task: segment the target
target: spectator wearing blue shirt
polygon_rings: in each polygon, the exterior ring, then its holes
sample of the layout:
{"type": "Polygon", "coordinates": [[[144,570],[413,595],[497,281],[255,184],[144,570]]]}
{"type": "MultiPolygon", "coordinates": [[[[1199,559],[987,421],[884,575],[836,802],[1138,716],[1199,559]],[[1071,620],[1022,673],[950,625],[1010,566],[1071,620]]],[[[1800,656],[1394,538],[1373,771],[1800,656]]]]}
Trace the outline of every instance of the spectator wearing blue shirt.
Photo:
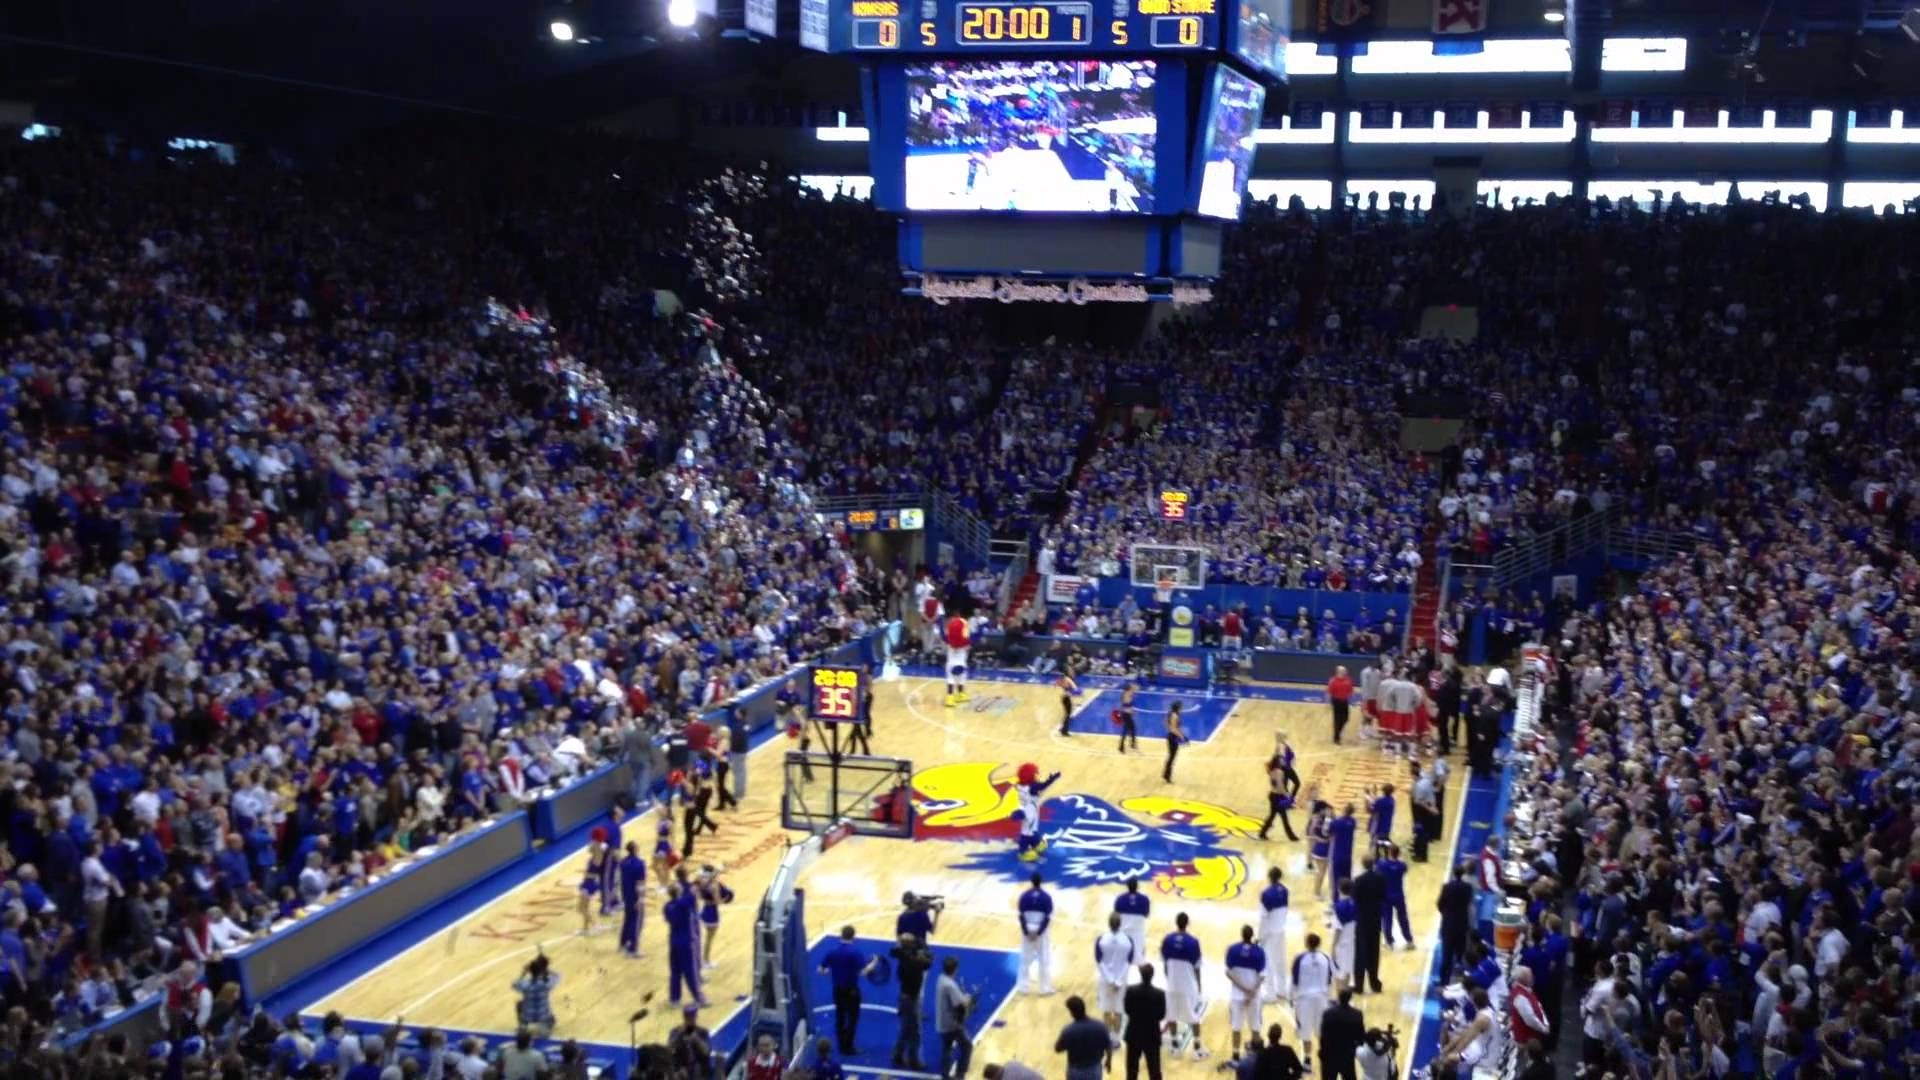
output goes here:
{"type": "Polygon", "coordinates": [[[819,969],[831,977],[835,1015],[835,1035],[840,1054],[849,1056],[857,1053],[856,1039],[862,1005],[860,978],[875,967],[878,957],[868,957],[855,946],[856,931],[849,925],[842,928],[840,942],[824,959],[819,969]]]}

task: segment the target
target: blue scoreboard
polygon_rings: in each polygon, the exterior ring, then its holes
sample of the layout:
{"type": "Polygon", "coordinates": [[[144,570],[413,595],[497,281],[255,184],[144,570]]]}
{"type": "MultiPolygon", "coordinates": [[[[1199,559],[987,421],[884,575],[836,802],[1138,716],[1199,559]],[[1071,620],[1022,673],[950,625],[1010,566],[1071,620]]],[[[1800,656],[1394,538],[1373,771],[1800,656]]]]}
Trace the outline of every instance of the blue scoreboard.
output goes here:
{"type": "Polygon", "coordinates": [[[900,249],[904,271],[934,285],[929,297],[1049,298],[1029,285],[1048,278],[1070,278],[1077,284],[1055,295],[1076,303],[1119,296],[1086,287],[1089,281],[1163,282],[1216,274],[1222,222],[1238,218],[1267,92],[1284,84],[1290,0],[801,0],[802,45],[861,58],[876,206],[903,214],[900,249]],[[955,275],[978,275],[955,288],[955,275]]]}

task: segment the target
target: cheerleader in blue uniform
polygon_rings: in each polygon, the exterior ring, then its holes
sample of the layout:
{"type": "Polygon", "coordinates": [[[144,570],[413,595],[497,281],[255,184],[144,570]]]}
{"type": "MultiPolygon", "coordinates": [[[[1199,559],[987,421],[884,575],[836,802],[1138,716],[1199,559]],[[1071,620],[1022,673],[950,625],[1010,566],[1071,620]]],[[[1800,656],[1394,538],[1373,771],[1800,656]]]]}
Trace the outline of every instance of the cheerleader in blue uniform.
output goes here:
{"type": "Polygon", "coordinates": [[[587,863],[582,880],[579,886],[579,909],[582,920],[582,934],[591,932],[594,922],[595,900],[603,891],[612,860],[607,844],[607,833],[603,827],[596,827],[592,830],[587,863]]]}
{"type": "Polygon", "coordinates": [[[671,843],[672,822],[663,816],[656,826],[656,841],[651,858],[651,868],[660,888],[664,890],[672,883],[672,871],[680,860],[671,843]]]}
{"type": "Polygon", "coordinates": [[[720,880],[718,870],[710,864],[703,865],[699,879],[692,885],[698,904],[703,941],[703,970],[714,966],[711,956],[714,941],[720,921],[720,905],[733,900],[733,892],[720,880]]]}
{"type": "Polygon", "coordinates": [[[1317,786],[1309,789],[1310,816],[1306,828],[1306,835],[1309,842],[1309,866],[1314,879],[1314,895],[1316,899],[1322,898],[1328,872],[1332,841],[1331,820],[1331,806],[1319,798],[1317,786]]]}

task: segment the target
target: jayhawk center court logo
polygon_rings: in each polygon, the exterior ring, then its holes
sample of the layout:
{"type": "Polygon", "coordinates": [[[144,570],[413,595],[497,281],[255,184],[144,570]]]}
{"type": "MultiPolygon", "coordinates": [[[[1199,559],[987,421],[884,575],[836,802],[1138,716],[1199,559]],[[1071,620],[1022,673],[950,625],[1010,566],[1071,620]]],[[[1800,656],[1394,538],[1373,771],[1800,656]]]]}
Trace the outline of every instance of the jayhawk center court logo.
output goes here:
{"type": "Polygon", "coordinates": [[[1116,805],[1084,793],[1048,796],[1041,806],[1042,833],[1049,845],[1038,863],[1021,861],[1015,843],[1020,827],[1013,814],[1019,806],[1011,766],[977,762],[937,766],[916,774],[913,785],[917,816],[915,840],[988,842],[989,849],[969,851],[953,868],[984,871],[1010,882],[1023,883],[1036,867],[1046,871],[1050,883],[1069,888],[1115,885],[1137,875],[1144,887],[1188,900],[1226,900],[1239,895],[1249,875],[1242,853],[1225,846],[1232,838],[1256,833],[1260,822],[1227,808],[1191,799],[1159,795],[1128,798],[1116,805]],[[996,780],[993,773],[1003,768],[1007,777],[996,780]]]}

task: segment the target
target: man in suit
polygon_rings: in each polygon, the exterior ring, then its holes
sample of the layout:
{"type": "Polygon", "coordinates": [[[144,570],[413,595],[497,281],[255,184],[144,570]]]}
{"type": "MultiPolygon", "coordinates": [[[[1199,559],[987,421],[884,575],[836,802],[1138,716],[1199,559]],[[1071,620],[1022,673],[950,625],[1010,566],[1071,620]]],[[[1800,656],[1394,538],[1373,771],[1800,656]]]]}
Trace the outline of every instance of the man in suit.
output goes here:
{"type": "Polygon", "coordinates": [[[1140,981],[1126,990],[1123,1001],[1126,1024],[1123,1039],[1126,1049],[1126,1080],[1138,1080],[1140,1063],[1144,1056],[1149,1080],[1162,1080],[1161,1052],[1162,1036],[1161,1029],[1166,1017],[1166,996],[1164,991],[1153,984],[1154,968],[1149,962],[1139,966],[1140,981]]]}
{"type": "Polygon", "coordinates": [[[1356,1055],[1365,1038],[1365,1022],[1362,1012],[1351,1005],[1352,988],[1342,988],[1339,993],[1337,1003],[1324,1014],[1320,1029],[1320,1049],[1323,1080],[1357,1080],[1356,1055]]]}
{"type": "Polygon", "coordinates": [[[1442,887],[1436,905],[1441,921],[1441,985],[1449,984],[1459,963],[1464,959],[1472,925],[1475,890],[1469,879],[1473,864],[1463,862],[1456,866],[1451,880],[1442,887]]]}
{"type": "Polygon", "coordinates": [[[1348,892],[1355,905],[1356,913],[1355,972],[1352,981],[1353,989],[1359,993],[1363,986],[1370,986],[1373,993],[1382,993],[1383,987],[1379,974],[1381,938],[1386,910],[1386,891],[1385,880],[1375,867],[1376,859],[1370,854],[1362,858],[1362,873],[1353,880],[1348,892]]]}

